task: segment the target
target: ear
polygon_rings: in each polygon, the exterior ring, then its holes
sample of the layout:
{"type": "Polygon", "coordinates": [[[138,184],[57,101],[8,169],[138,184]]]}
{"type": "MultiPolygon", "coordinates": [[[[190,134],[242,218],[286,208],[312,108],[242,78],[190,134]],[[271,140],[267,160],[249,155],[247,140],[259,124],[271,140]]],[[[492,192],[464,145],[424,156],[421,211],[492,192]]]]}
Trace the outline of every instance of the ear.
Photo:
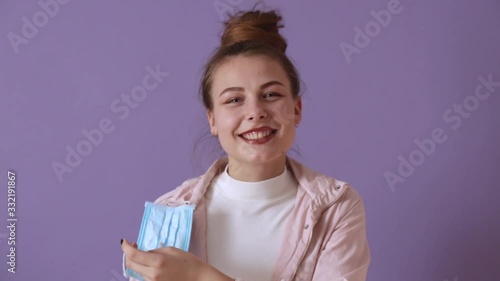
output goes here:
{"type": "Polygon", "coordinates": [[[299,124],[301,122],[302,116],[302,101],[300,96],[298,96],[295,100],[294,112],[295,114],[295,124],[299,124]]]}
{"type": "Polygon", "coordinates": [[[211,110],[207,110],[206,113],[207,113],[207,117],[212,135],[217,136],[217,129],[215,125],[215,118],[213,112],[211,110]]]}

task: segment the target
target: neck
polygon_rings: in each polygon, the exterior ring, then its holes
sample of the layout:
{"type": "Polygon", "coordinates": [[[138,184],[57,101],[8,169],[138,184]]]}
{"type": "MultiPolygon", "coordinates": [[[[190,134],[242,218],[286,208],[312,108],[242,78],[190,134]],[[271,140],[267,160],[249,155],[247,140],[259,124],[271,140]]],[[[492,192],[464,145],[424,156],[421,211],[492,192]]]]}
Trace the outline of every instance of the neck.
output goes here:
{"type": "Polygon", "coordinates": [[[267,162],[261,162],[257,163],[253,162],[247,162],[232,158],[233,157],[228,157],[228,174],[233,178],[240,181],[252,182],[256,182],[266,180],[278,176],[284,172],[286,163],[286,155],[282,156],[267,162]]]}

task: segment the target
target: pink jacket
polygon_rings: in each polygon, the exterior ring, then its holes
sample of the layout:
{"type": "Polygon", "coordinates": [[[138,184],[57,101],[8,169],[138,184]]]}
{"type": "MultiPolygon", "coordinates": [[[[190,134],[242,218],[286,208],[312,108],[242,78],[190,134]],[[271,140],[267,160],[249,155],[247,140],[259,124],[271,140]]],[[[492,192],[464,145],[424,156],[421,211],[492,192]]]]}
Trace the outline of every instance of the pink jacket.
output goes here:
{"type": "MultiPolygon", "coordinates": [[[[308,168],[296,160],[287,156],[286,162],[287,166],[299,183],[295,206],[286,230],[287,235],[283,240],[280,252],[272,279],[278,281],[305,280],[322,281],[365,281],[370,261],[370,252],[366,234],[366,222],[364,205],[361,197],[349,184],[316,172],[308,168]]],[[[227,158],[222,158],[215,161],[203,175],[187,180],[175,189],[158,198],[155,203],[173,206],[184,204],[193,204],[197,206],[194,213],[190,252],[196,255],[206,262],[207,258],[206,247],[206,215],[204,195],[213,178],[223,171],[227,163],[227,158]]]]}

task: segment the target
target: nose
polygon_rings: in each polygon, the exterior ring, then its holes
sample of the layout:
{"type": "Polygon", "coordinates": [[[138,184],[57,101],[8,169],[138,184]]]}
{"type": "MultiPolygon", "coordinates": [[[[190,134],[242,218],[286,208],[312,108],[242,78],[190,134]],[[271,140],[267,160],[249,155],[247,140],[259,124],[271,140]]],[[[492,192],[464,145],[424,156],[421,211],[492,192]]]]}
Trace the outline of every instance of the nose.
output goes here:
{"type": "Polygon", "coordinates": [[[254,101],[256,102],[252,102],[249,104],[248,113],[248,120],[252,120],[256,119],[258,120],[266,118],[267,116],[268,115],[266,110],[262,103],[259,101],[254,101]]]}

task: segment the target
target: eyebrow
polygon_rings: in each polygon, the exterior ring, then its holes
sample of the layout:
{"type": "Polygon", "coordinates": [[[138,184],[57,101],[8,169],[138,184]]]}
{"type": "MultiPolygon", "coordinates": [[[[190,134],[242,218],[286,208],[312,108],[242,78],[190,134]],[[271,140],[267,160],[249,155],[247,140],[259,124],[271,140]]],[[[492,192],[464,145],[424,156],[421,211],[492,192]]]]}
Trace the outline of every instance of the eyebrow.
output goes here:
{"type": "MultiPolygon", "coordinates": [[[[272,85],[280,85],[284,87],[284,85],[280,82],[275,80],[264,83],[260,87],[261,90],[272,85]]],[[[242,91],[245,89],[241,87],[229,87],[222,91],[219,95],[219,97],[223,95],[225,93],[231,91],[242,91]]]]}

